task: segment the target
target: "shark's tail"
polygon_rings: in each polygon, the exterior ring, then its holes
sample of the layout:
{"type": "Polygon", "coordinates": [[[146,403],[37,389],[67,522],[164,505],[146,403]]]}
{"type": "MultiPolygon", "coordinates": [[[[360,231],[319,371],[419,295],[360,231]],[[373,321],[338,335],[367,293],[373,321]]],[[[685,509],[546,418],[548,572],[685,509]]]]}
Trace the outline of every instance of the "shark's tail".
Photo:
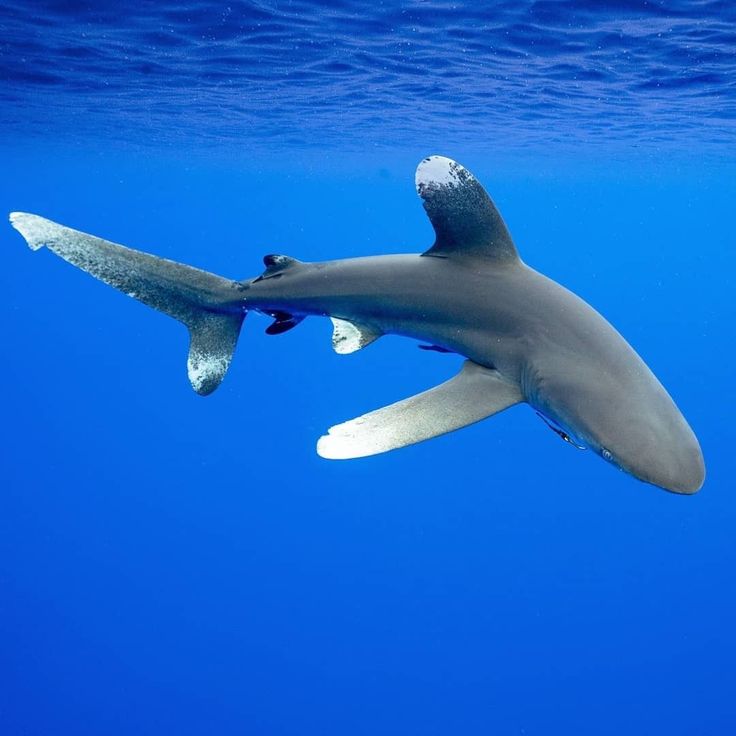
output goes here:
{"type": "Polygon", "coordinates": [[[175,318],[187,326],[190,336],[188,375],[194,391],[206,396],[218,387],[230,364],[245,314],[238,283],[201,270],[112,243],[60,225],[33,214],[15,212],[10,215],[10,222],[21,234],[33,251],[45,246],[63,259],[130,296],[175,318]]]}

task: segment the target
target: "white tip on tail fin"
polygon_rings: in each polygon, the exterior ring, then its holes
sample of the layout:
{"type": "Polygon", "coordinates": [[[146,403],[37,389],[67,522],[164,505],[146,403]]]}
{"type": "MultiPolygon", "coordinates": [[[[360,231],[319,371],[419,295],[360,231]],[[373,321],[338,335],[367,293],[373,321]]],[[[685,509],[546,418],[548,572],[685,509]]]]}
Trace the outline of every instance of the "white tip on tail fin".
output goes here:
{"type": "Polygon", "coordinates": [[[54,223],[39,216],[22,212],[12,212],[9,216],[9,220],[11,224],[23,237],[32,250],[37,250],[53,241],[54,235],[54,223]]]}
{"type": "Polygon", "coordinates": [[[243,311],[236,313],[204,313],[193,317],[187,325],[190,332],[190,347],[187,364],[188,376],[193,389],[200,395],[205,396],[213,392],[221,383],[231,363],[244,317],[243,311]]]}
{"type": "Polygon", "coordinates": [[[36,215],[15,212],[10,214],[10,222],[34,251],[45,245],[59,257],[129,296],[177,319],[189,328],[191,340],[187,367],[191,385],[199,395],[207,395],[219,386],[230,364],[245,313],[239,306],[239,284],[201,270],[116,244],[58,224],[36,215]]]}

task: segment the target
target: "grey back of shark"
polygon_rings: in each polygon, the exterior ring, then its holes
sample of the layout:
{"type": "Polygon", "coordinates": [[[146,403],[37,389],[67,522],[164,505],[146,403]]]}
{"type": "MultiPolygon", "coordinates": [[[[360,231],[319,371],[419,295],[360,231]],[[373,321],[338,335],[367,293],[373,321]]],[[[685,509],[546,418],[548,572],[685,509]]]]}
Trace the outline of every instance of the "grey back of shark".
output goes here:
{"type": "Polygon", "coordinates": [[[415,183],[436,235],[435,243],[424,254],[396,255],[306,263],[281,255],[265,256],[266,271],[254,280],[234,281],[90,236],[31,214],[12,213],[9,220],[35,250],[45,245],[62,258],[131,296],[180,320],[190,331],[188,373],[193,389],[204,396],[218,387],[228,369],[245,314],[253,309],[273,317],[268,334],[283,333],[311,314],[333,319],[333,346],[338,353],[351,353],[390,333],[421,340],[431,349],[458,353],[467,359],[456,377],[428,391],[331,428],[318,442],[317,451],[324,458],[343,459],[372,455],[419,442],[474,423],[521,402],[529,403],[565,441],[590,449],[619,468],[644,481],[678,493],[694,493],[703,485],[705,469],[697,438],[662,385],[620,334],[597,312],[571,292],[522,263],[503,220],[482,186],[465,168],[445,157],[432,156],[419,163],[415,183]]]}

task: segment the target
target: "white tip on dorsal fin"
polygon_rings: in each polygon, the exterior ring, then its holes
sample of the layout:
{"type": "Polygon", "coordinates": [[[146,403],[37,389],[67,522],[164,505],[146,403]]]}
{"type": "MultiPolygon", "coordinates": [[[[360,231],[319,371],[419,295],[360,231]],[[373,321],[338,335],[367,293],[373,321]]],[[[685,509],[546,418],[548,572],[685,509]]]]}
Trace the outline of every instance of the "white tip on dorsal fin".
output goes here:
{"type": "Polygon", "coordinates": [[[416,171],[415,181],[418,194],[421,198],[436,235],[436,243],[423,255],[447,258],[483,258],[501,262],[517,261],[518,256],[510,235],[500,215],[491,199],[476,178],[460,164],[444,156],[430,156],[421,161],[416,171]]]}
{"type": "Polygon", "coordinates": [[[334,330],[333,331],[332,344],[335,351],[339,354],[349,354],[357,351],[367,346],[381,336],[380,332],[371,327],[361,325],[342,319],[331,317],[334,330]]]}
{"type": "Polygon", "coordinates": [[[464,171],[463,167],[453,160],[443,156],[433,155],[422,160],[418,166],[415,175],[415,184],[418,192],[421,197],[423,188],[434,185],[448,185],[457,186],[461,183],[460,172],[464,171]]]}

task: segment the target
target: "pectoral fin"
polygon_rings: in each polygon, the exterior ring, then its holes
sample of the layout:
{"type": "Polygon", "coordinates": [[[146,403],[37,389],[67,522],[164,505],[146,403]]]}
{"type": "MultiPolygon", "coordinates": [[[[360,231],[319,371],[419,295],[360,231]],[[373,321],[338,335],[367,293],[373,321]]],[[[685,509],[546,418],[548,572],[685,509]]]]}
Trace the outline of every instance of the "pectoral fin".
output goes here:
{"type": "Polygon", "coordinates": [[[348,459],[373,455],[417,443],[450,432],[481,420],[523,401],[519,387],[507,381],[495,370],[488,369],[466,360],[460,373],[449,381],[427,391],[333,427],[317,443],[317,454],[328,459],[348,459]]]}

